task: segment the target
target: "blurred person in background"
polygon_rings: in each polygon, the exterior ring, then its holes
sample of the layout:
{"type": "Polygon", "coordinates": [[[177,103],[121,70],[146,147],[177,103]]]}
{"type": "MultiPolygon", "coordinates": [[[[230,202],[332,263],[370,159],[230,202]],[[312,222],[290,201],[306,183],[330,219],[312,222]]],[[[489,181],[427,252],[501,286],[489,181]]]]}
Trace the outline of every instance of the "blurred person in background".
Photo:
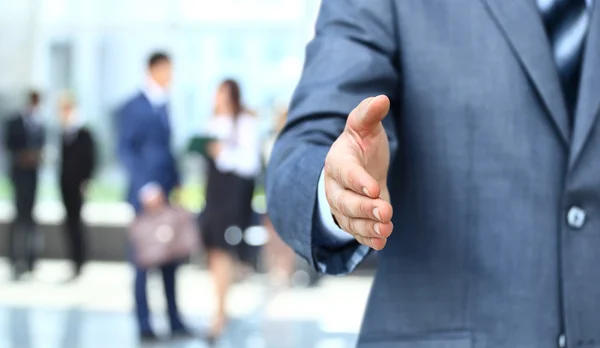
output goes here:
{"type": "MultiPolygon", "coordinates": [[[[295,267],[295,263],[296,259],[294,251],[283,241],[277,233],[267,213],[263,218],[263,223],[268,232],[269,237],[268,242],[264,247],[263,253],[269,272],[271,279],[275,286],[280,287],[285,287],[289,286],[295,267]]],[[[274,145],[279,134],[284,127],[287,119],[287,108],[277,110],[273,128],[265,143],[264,150],[264,162],[268,164],[272,151],[274,145]]]]}
{"type": "Polygon", "coordinates": [[[16,211],[16,215],[9,232],[9,257],[12,267],[12,276],[15,281],[26,271],[33,272],[38,252],[41,247],[41,241],[36,232],[36,226],[33,215],[38,183],[38,173],[42,160],[42,152],[46,140],[45,129],[40,120],[40,112],[41,96],[37,91],[29,92],[27,107],[9,120],[5,127],[5,146],[10,158],[10,176],[13,187],[14,204],[16,211]]]}
{"type": "Polygon", "coordinates": [[[81,216],[81,212],[86,192],[96,164],[95,143],[91,132],[84,124],[83,118],[78,112],[75,96],[71,92],[65,91],[60,95],[58,103],[60,122],[62,128],[61,147],[60,187],[62,198],[66,213],[65,234],[74,268],[73,278],[77,278],[81,273],[82,268],[86,260],[86,249],[84,225],[81,216]]]}
{"type": "MultiPolygon", "coordinates": [[[[169,203],[169,197],[172,193],[177,199],[180,183],[180,176],[171,147],[171,127],[168,109],[168,90],[172,77],[172,66],[170,57],[164,52],[155,52],[148,60],[148,76],[142,91],[133,96],[120,110],[117,121],[119,142],[118,147],[119,157],[129,176],[129,186],[128,201],[135,210],[136,214],[150,213],[162,205],[169,203]]],[[[148,270],[135,265],[135,293],[136,315],[142,341],[154,341],[159,340],[151,326],[147,295],[147,278],[148,270]]],[[[176,300],[176,273],[179,263],[175,262],[161,267],[172,337],[189,337],[190,333],[181,320],[176,300]]]]}
{"type": "Polygon", "coordinates": [[[241,89],[235,80],[225,80],[216,92],[214,115],[211,120],[209,130],[217,141],[210,143],[208,151],[210,156],[206,194],[206,202],[201,230],[205,247],[208,253],[208,265],[214,279],[217,296],[217,311],[209,332],[209,337],[214,339],[220,336],[226,322],[226,304],[227,294],[233,279],[235,270],[236,243],[241,241],[243,231],[250,226],[253,212],[251,204],[254,191],[256,175],[261,171],[259,126],[257,117],[247,112],[242,103],[241,89]]]}
{"type": "MultiPolygon", "coordinates": [[[[479,0],[429,1],[364,0],[322,1],[314,40],[308,46],[304,71],[291,105],[288,122],[276,144],[269,167],[267,184],[270,216],[280,235],[315,268],[324,273],[339,275],[351,273],[372,250],[378,250],[378,265],[357,346],[363,348],[495,348],[598,347],[600,343],[600,160],[600,3],[589,0],[479,0]]],[[[356,305],[355,298],[347,297],[347,306],[356,305]]]]}

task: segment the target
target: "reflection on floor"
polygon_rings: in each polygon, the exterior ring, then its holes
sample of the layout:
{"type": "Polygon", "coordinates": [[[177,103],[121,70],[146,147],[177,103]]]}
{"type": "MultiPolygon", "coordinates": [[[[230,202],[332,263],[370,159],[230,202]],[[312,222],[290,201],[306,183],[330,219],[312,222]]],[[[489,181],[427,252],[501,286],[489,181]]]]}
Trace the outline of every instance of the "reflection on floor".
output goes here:
{"type": "MultiPolygon", "coordinates": [[[[135,323],[131,315],[131,273],[126,264],[94,263],[87,266],[83,277],[74,283],[64,284],[60,280],[68,274],[68,266],[65,262],[44,261],[31,279],[16,283],[9,282],[6,264],[0,261],[0,348],[123,348],[138,347],[135,323]]],[[[265,286],[264,278],[256,277],[235,286],[228,304],[232,319],[223,337],[216,347],[230,348],[345,348],[354,346],[371,279],[364,277],[326,278],[319,287],[312,289],[297,289],[274,293],[265,286]]],[[[178,293],[180,304],[189,325],[200,334],[207,323],[214,304],[209,277],[206,273],[192,267],[185,267],[180,271],[178,293]]],[[[156,277],[149,284],[151,306],[154,310],[156,331],[167,335],[160,280],[156,277]]],[[[148,347],[200,348],[208,346],[199,338],[185,341],[165,341],[148,347]]]]}
{"type": "MultiPolygon", "coordinates": [[[[163,342],[150,345],[139,345],[133,329],[134,325],[130,316],[124,313],[109,313],[82,311],[78,309],[38,309],[16,308],[0,308],[0,348],[35,348],[39,347],[74,348],[99,348],[114,347],[125,348],[141,346],[148,347],[200,348],[209,346],[202,340],[200,333],[198,339],[170,341],[165,336],[163,342]]],[[[355,341],[355,335],[339,333],[324,333],[316,321],[268,321],[260,323],[249,320],[233,320],[217,347],[237,348],[296,347],[341,348],[352,347],[355,341]]],[[[202,320],[192,320],[191,324],[202,325],[202,320]]]]}

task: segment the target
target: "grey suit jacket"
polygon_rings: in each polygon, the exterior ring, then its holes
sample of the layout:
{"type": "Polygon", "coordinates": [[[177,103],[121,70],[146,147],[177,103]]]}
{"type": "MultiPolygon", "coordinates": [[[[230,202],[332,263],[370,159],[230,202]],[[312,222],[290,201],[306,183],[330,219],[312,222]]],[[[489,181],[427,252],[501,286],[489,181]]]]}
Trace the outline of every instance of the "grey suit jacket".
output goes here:
{"type": "Polygon", "coordinates": [[[268,174],[268,207],[273,223],[286,242],[319,271],[332,274],[350,273],[369,251],[353,243],[340,248],[327,247],[315,208],[318,181],[329,147],[343,129],[347,115],[364,98],[384,93],[392,99],[392,109],[384,123],[391,143],[392,165],[389,182],[394,212],[395,231],[382,252],[358,344],[361,348],[558,348],[561,334],[569,347],[600,347],[600,131],[596,124],[600,103],[600,7],[595,7],[588,37],[580,93],[572,128],[545,31],[534,0],[324,0],[314,40],[308,46],[304,73],[293,100],[288,123],[275,146],[268,174]]]}

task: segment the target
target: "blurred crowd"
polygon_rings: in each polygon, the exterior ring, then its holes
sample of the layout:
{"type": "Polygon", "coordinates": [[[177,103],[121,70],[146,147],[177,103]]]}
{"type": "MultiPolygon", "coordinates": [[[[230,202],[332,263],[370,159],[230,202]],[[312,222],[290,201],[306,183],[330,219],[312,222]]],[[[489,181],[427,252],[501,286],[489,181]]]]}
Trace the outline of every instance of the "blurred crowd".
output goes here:
{"type": "MultiPolygon", "coordinates": [[[[238,236],[253,225],[263,225],[268,234],[268,241],[263,249],[264,258],[272,283],[277,286],[288,286],[295,267],[295,254],[280,240],[267,215],[257,216],[251,206],[257,180],[268,161],[275,138],[285,123],[286,112],[279,112],[267,140],[259,132],[259,116],[244,105],[242,91],[238,82],[232,79],[223,80],[215,93],[213,114],[206,128],[207,132],[191,139],[188,151],[204,158],[206,171],[205,206],[199,217],[182,209],[181,198],[182,183],[177,161],[172,148],[172,136],[169,106],[169,87],[171,83],[173,66],[171,57],[166,52],[155,52],[148,58],[146,79],[139,90],[121,105],[114,121],[117,138],[117,156],[127,176],[128,188],[125,198],[135,212],[135,218],[128,230],[130,235],[127,256],[134,269],[135,312],[141,341],[153,341],[158,339],[152,327],[146,289],[148,269],[161,269],[172,337],[190,337],[195,335],[180,316],[176,296],[177,270],[198,248],[202,247],[215,286],[217,302],[215,315],[204,337],[210,341],[218,339],[227,323],[226,302],[231,285],[255,264],[257,256],[254,249],[242,242],[238,236]]],[[[8,234],[9,257],[13,280],[17,281],[35,270],[37,257],[42,247],[39,229],[33,215],[40,167],[42,163],[47,130],[39,114],[43,95],[37,91],[30,91],[26,105],[13,115],[5,124],[4,145],[9,157],[9,174],[16,213],[8,234]]],[[[86,251],[87,231],[81,214],[88,190],[97,168],[96,144],[93,132],[86,124],[84,115],[79,115],[77,100],[73,91],[63,91],[56,102],[61,128],[61,163],[57,177],[65,212],[64,235],[73,269],[70,280],[79,278],[89,257],[86,251]]]]}

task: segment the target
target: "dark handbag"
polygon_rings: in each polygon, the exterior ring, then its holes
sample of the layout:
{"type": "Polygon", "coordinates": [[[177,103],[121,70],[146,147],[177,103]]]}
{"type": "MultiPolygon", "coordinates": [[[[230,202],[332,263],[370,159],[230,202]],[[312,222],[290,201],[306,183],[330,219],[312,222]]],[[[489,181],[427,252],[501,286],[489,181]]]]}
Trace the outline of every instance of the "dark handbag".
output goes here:
{"type": "Polygon", "coordinates": [[[188,257],[199,249],[199,232],[196,220],[193,214],[182,208],[169,206],[155,213],[145,213],[141,215],[134,221],[129,230],[129,236],[133,247],[135,264],[143,268],[159,267],[169,263],[182,260],[188,257]]]}

